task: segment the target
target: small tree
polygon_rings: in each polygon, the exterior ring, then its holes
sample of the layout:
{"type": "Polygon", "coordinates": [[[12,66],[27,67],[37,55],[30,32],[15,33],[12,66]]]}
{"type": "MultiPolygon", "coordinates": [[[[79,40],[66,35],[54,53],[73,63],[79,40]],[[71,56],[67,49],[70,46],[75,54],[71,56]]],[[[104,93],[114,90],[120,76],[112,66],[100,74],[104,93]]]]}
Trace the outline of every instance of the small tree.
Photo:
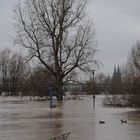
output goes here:
{"type": "Polygon", "coordinates": [[[50,79],[52,81],[51,77],[48,72],[44,71],[44,68],[37,66],[39,67],[35,67],[30,74],[30,75],[26,80],[27,85],[26,86],[25,90],[26,94],[25,92],[26,95],[35,96],[44,97],[42,96],[47,96],[48,92],[47,86],[48,87],[50,79]]]}
{"type": "Polygon", "coordinates": [[[23,56],[21,54],[17,53],[13,53],[10,58],[9,63],[8,69],[9,77],[9,84],[11,84],[13,89],[11,89],[13,93],[13,95],[18,93],[21,92],[22,92],[22,88],[24,87],[22,87],[25,81],[27,75],[28,69],[28,67],[24,60],[23,56]]]}
{"type": "Polygon", "coordinates": [[[137,41],[135,45],[133,47],[131,51],[131,55],[130,58],[132,61],[132,62],[137,70],[140,72],[140,41],[137,41]]]}
{"type": "Polygon", "coordinates": [[[16,41],[19,43],[29,51],[29,60],[33,58],[37,58],[42,65],[44,65],[47,70],[55,79],[55,83],[57,91],[57,98],[61,101],[63,98],[63,87],[66,82],[70,80],[66,77],[72,76],[73,71],[78,72],[78,70],[84,70],[88,67],[91,62],[95,62],[93,58],[96,51],[95,47],[94,32],[94,27],[87,19],[85,12],[86,0],[25,0],[25,5],[23,6],[19,3],[15,9],[17,25],[17,37],[16,41]]]}
{"type": "Polygon", "coordinates": [[[17,93],[22,90],[20,89],[23,82],[26,77],[27,67],[27,65],[24,60],[22,55],[18,53],[14,53],[8,48],[6,48],[0,51],[0,80],[2,85],[2,89],[0,90],[7,92],[7,94],[10,92],[14,93],[13,94],[17,93]]]}
{"type": "Polygon", "coordinates": [[[135,107],[140,107],[140,76],[136,78],[135,77],[133,84],[133,105],[135,105],[135,107]]]}
{"type": "Polygon", "coordinates": [[[0,70],[1,82],[3,86],[2,85],[3,89],[2,90],[6,92],[7,92],[8,95],[9,90],[8,92],[9,87],[8,89],[9,78],[9,74],[8,76],[9,72],[9,68],[8,70],[9,66],[9,65],[11,54],[11,50],[7,48],[3,49],[5,50],[0,51],[0,70]]]}

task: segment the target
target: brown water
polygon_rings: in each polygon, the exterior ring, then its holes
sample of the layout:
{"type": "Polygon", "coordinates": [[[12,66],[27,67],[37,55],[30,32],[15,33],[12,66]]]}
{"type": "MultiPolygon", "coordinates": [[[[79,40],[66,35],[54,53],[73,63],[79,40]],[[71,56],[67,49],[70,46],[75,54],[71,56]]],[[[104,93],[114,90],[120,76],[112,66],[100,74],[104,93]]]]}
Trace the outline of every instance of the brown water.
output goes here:
{"type": "Polygon", "coordinates": [[[4,98],[0,97],[0,140],[46,140],[51,137],[56,135],[70,131],[73,133],[69,136],[69,140],[140,140],[140,116],[136,114],[135,110],[131,108],[122,108],[102,107],[102,96],[96,96],[95,107],[92,106],[92,99],[79,100],[71,101],[64,101],[63,103],[59,103],[57,108],[51,109],[48,108],[49,102],[28,102],[18,101],[18,99],[10,98],[4,98]],[[120,118],[127,120],[127,123],[121,124],[120,118]],[[99,120],[103,120],[107,123],[103,124],[99,124],[99,120]]]}

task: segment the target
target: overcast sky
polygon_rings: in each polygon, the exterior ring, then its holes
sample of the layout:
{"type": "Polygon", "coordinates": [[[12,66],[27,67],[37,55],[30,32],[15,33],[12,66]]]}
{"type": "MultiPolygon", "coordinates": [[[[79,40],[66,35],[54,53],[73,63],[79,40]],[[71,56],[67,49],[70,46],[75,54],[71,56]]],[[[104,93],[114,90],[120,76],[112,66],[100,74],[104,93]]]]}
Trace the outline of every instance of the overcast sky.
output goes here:
{"type": "MultiPolygon", "coordinates": [[[[89,15],[94,21],[96,29],[96,38],[98,42],[98,49],[99,51],[97,55],[97,59],[98,59],[102,62],[104,66],[101,70],[107,74],[111,74],[115,65],[121,65],[125,63],[127,59],[128,55],[133,44],[135,44],[136,40],[140,40],[140,0],[89,0],[91,1],[88,7],[88,11],[89,15]]],[[[13,27],[14,20],[13,19],[14,14],[13,11],[14,3],[18,0],[0,0],[0,47],[13,46],[12,37],[14,37],[14,31],[15,31],[13,27]]]]}

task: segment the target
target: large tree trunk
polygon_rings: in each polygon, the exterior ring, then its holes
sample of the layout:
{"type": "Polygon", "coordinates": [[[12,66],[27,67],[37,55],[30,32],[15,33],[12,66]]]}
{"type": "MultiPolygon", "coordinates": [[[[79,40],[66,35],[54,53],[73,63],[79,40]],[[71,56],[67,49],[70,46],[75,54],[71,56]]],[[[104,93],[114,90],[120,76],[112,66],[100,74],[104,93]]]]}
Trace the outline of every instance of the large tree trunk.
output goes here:
{"type": "Polygon", "coordinates": [[[56,92],[57,96],[56,94],[57,100],[63,100],[63,82],[62,78],[58,78],[57,77],[56,82],[57,94],[56,92]]]}
{"type": "Polygon", "coordinates": [[[61,87],[59,87],[58,93],[57,100],[63,100],[63,88],[61,87]]]}

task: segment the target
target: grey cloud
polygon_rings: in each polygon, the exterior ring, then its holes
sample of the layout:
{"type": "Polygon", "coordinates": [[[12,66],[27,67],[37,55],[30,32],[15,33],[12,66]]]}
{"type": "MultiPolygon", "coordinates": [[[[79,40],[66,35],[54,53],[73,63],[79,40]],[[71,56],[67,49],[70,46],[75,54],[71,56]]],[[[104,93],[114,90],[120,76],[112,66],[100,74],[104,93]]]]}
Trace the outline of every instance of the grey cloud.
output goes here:
{"type": "MultiPolygon", "coordinates": [[[[127,60],[128,52],[130,51],[131,47],[135,42],[138,39],[140,39],[140,27],[139,29],[140,21],[140,0],[90,0],[87,12],[90,17],[93,18],[96,28],[97,35],[96,37],[98,41],[98,46],[99,52],[97,56],[104,65],[104,69],[102,70],[106,73],[112,73],[114,65],[117,64],[123,64],[127,60]]],[[[14,3],[18,0],[0,0],[0,47],[3,46],[8,46],[9,44],[13,45],[8,41],[10,40],[9,36],[14,36],[15,32],[14,28],[12,24],[14,22],[13,17],[14,13],[13,12],[14,3]]]]}
{"type": "Polygon", "coordinates": [[[104,72],[107,73],[111,73],[115,64],[124,64],[126,61],[130,50],[135,41],[140,38],[140,27],[139,29],[140,21],[140,10],[139,5],[140,7],[140,1],[138,0],[92,0],[91,4],[89,5],[89,9],[88,9],[90,16],[93,16],[97,32],[98,47],[100,51],[100,53],[98,57],[100,57],[100,59],[104,65],[104,72]]]}

